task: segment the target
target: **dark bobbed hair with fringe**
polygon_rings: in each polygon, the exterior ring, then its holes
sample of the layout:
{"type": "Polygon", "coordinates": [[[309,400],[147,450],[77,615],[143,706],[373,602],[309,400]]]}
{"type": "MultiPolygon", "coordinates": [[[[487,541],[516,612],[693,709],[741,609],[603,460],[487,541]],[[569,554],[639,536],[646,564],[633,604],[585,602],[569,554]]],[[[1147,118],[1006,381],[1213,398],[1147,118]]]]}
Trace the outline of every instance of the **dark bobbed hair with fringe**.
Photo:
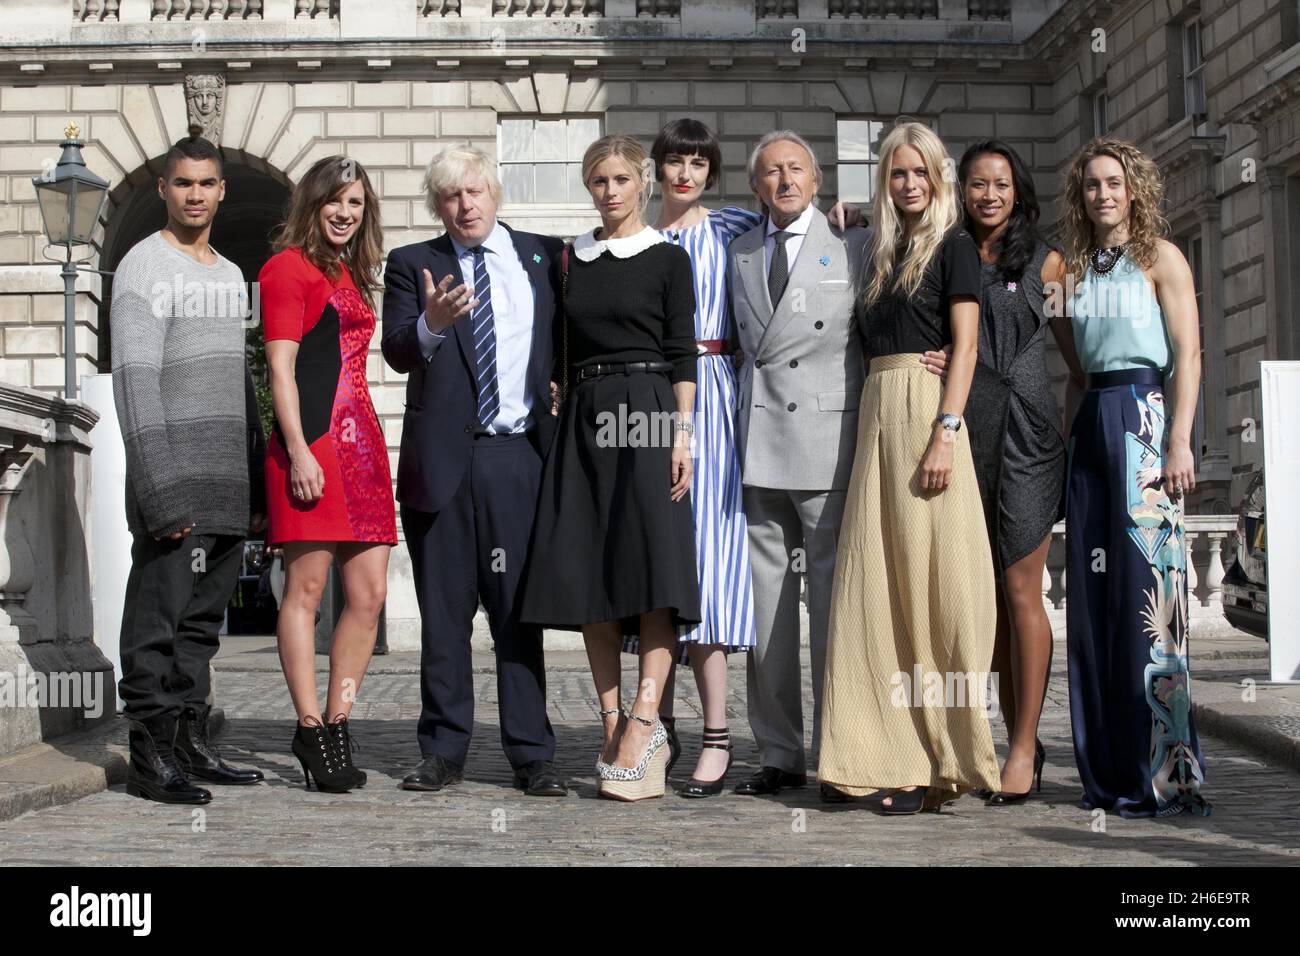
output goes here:
{"type": "Polygon", "coordinates": [[[706,190],[714,187],[721,175],[721,152],[717,135],[705,124],[695,119],[684,118],[671,121],[662,128],[655,140],[651,150],[651,156],[655,164],[655,182],[662,181],[662,167],[667,155],[693,156],[697,155],[709,161],[709,169],[705,186],[706,190]]]}

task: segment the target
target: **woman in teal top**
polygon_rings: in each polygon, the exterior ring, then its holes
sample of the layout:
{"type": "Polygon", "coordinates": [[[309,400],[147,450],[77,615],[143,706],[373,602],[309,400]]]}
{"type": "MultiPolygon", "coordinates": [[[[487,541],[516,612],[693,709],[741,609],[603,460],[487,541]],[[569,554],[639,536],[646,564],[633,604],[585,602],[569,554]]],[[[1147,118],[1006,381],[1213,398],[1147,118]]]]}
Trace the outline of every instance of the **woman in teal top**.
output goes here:
{"type": "Polygon", "coordinates": [[[1067,488],[1067,637],[1072,729],[1085,806],[1136,817],[1210,812],[1201,794],[1205,766],[1192,720],[1188,666],[1188,616],[1183,499],[1195,487],[1190,437],[1200,379],[1199,335],[1193,280],[1185,258],[1163,235],[1167,227],[1159,212],[1162,190],[1156,166],[1132,145],[1116,140],[1096,140],[1083,148],[1067,176],[1064,218],[1065,270],[1082,278],[1073,289],[1063,273],[1055,320],[1058,342],[1071,330],[1078,357],[1064,350],[1074,378],[1087,386],[1070,432],[1070,464],[1067,488]],[[1174,401],[1167,421],[1166,390],[1174,401]]]}

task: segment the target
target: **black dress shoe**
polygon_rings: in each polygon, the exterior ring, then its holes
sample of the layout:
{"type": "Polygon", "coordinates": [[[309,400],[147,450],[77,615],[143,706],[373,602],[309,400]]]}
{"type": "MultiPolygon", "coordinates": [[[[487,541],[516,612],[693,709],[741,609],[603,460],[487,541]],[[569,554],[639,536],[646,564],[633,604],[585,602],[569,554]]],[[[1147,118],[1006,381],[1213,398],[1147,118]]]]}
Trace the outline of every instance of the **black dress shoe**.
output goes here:
{"type": "Polygon", "coordinates": [[[210,708],[186,707],[179,718],[174,750],[177,761],[182,771],[190,777],[217,784],[240,785],[256,784],[264,779],[262,772],[255,769],[237,768],[226,763],[209,737],[209,722],[210,708]]]}
{"type": "Polygon", "coordinates": [[[791,789],[806,786],[806,775],[788,772],[777,768],[764,766],[750,777],[736,786],[734,793],[745,795],[763,795],[774,794],[783,789],[791,789]]]}
{"type": "Polygon", "coordinates": [[[516,769],[514,776],[514,786],[532,796],[567,796],[568,791],[561,777],[555,770],[550,761],[541,760],[531,762],[516,769]]]}
{"type": "Polygon", "coordinates": [[[462,767],[435,755],[425,757],[417,766],[404,777],[401,785],[403,789],[410,790],[432,792],[440,790],[444,787],[462,781],[462,767]]]}
{"type": "Polygon", "coordinates": [[[128,735],[130,760],[127,773],[126,792],[130,795],[164,803],[204,805],[211,801],[211,792],[192,784],[177,764],[174,747],[177,719],[166,714],[146,720],[134,721],[128,735]]]}
{"type": "Polygon", "coordinates": [[[827,783],[820,783],[820,799],[826,803],[840,803],[849,801],[849,795],[844,793],[827,783]]]}

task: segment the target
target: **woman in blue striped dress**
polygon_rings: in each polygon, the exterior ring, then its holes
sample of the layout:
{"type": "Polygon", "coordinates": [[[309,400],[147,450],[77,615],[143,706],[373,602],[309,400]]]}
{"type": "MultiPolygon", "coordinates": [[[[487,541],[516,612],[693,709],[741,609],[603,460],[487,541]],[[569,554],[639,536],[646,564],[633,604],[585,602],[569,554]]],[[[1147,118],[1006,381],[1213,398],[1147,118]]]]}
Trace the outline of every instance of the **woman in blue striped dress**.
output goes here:
{"type": "MultiPolygon", "coordinates": [[[[742,502],[741,473],[736,449],[737,393],[726,279],[726,257],[729,241],[759,224],[760,214],[733,207],[710,211],[700,204],[703,193],[714,186],[722,173],[719,141],[707,126],[690,118],[670,122],[660,131],[651,152],[663,198],[655,228],[670,242],[685,248],[692,262],[696,299],[696,332],[699,354],[695,414],[695,475],[691,496],[696,537],[701,613],[700,624],[679,629],[680,663],[692,663],[705,716],[701,753],[691,780],[678,792],[685,797],[704,797],[719,794],[732,757],[726,714],[727,652],[751,649],[755,640],[750,561],[742,502]]],[[[672,674],[661,698],[661,718],[670,734],[670,768],[680,754],[672,713],[672,674]]],[[[625,641],[625,650],[635,650],[635,637],[625,641]]]]}

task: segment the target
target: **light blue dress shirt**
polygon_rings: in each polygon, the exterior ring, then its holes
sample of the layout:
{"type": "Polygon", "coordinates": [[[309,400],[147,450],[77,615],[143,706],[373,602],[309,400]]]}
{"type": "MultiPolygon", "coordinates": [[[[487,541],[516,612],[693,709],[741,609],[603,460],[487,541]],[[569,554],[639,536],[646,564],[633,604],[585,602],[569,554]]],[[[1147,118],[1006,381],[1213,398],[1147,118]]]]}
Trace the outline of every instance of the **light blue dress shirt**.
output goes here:
{"type": "MultiPolygon", "coordinates": [[[[496,339],[497,372],[500,401],[499,413],[486,430],[491,434],[521,433],[527,429],[532,408],[532,398],[528,390],[527,374],[532,345],[534,314],[534,295],[531,283],[508,231],[498,221],[481,246],[486,250],[484,258],[491,287],[491,301],[496,339]]],[[[417,321],[417,336],[426,361],[430,360],[447,336],[429,331],[423,311],[417,321]]],[[[471,290],[474,286],[474,259],[470,249],[451,239],[461,270],[462,280],[471,290]]],[[[442,276],[434,276],[435,282],[441,281],[442,276]]]]}

